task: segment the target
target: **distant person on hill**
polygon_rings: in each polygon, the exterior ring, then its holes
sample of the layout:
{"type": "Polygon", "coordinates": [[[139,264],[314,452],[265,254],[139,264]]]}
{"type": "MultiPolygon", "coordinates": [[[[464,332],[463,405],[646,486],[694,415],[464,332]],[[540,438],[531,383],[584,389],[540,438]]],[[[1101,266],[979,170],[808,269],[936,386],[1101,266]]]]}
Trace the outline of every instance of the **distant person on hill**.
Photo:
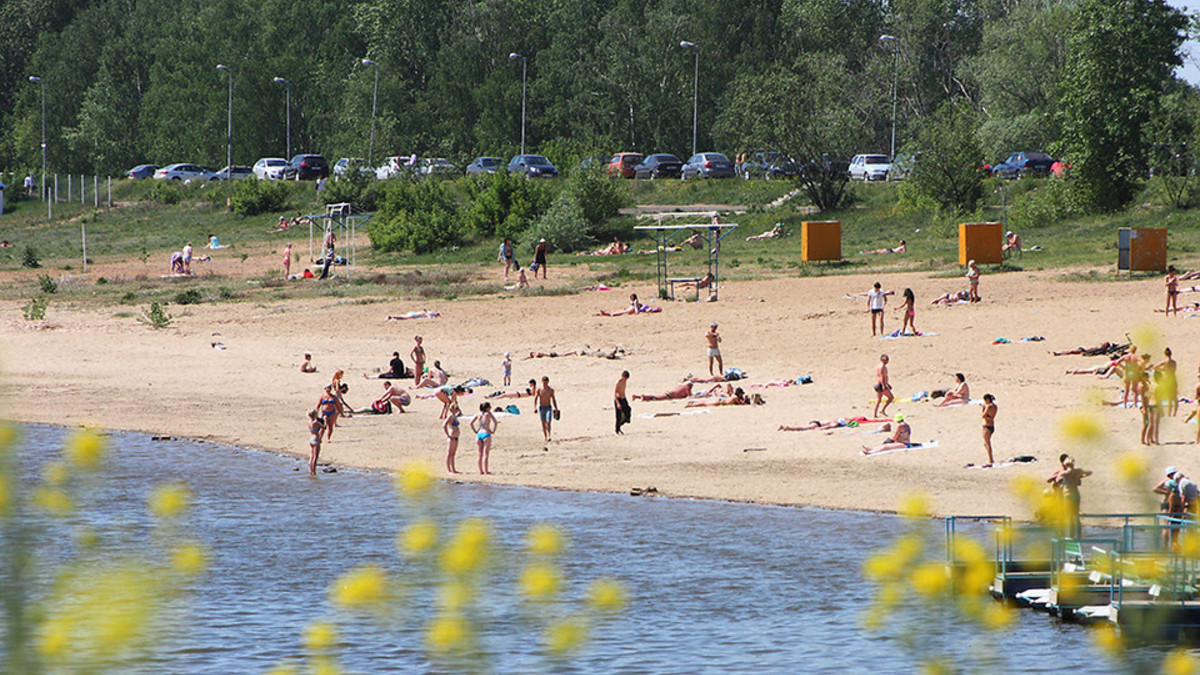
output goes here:
{"type": "Polygon", "coordinates": [[[535,279],[540,269],[543,279],[546,279],[547,271],[547,243],[545,239],[541,238],[534,251],[534,261],[531,269],[533,270],[535,279]]]}
{"type": "Polygon", "coordinates": [[[504,278],[505,282],[509,281],[510,270],[519,266],[515,257],[515,250],[510,238],[506,237],[503,241],[500,246],[498,257],[498,261],[504,264],[504,278]]]}
{"type": "Polygon", "coordinates": [[[1021,252],[1022,248],[1021,239],[1019,235],[1011,231],[1007,231],[1005,237],[1005,242],[1002,248],[1002,253],[1021,252]]]}
{"type": "Polygon", "coordinates": [[[885,254],[906,253],[907,250],[906,245],[906,241],[902,239],[896,247],[892,248],[885,248],[866,251],[862,251],[862,254],[867,255],[885,254]]]}

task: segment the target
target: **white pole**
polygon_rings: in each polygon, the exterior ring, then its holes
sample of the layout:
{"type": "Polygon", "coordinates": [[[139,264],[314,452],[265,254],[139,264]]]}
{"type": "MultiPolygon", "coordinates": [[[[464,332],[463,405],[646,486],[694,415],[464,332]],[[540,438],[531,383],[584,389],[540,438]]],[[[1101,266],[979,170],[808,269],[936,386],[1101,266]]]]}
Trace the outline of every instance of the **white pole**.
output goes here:
{"type": "Polygon", "coordinates": [[[80,194],[81,200],[81,205],[86,205],[86,184],[85,175],[81,174],[80,188],[81,188],[80,194]]]}
{"type": "Polygon", "coordinates": [[[53,201],[57,203],[59,199],[59,178],[58,174],[55,174],[54,188],[53,201]]]}
{"type": "Polygon", "coordinates": [[[83,254],[83,270],[85,274],[87,271],[87,250],[86,227],[84,223],[84,219],[81,218],[81,234],[83,254]]]}
{"type": "Polygon", "coordinates": [[[111,208],[112,206],[112,180],[110,175],[107,179],[108,203],[108,207],[111,208]]]}
{"type": "Polygon", "coordinates": [[[94,188],[93,192],[94,196],[94,206],[98,208],[99,206],[99,192],[98,175],[94,175],[94,188]]]}
{"type": "Polygon", "coordinates": [[[73,175],[68,173],[68,196],[66,200],[68,204],[72,202],[73,196],[73,175]]]}

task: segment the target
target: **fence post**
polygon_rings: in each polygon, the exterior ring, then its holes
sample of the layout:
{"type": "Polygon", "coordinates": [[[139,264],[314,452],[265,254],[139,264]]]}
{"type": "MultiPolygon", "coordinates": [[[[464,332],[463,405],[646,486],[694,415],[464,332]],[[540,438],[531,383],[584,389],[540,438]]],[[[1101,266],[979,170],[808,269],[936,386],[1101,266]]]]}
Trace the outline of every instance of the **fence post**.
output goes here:
{"type": "Polygon", "coordinates": [[[94,198],[94,205],[97,209],[99,206],[99,190],[98,175],[94,175],[94,188],[93,192],[94,198]]]}
{"type": "Polygon", "coordinates": [[[66,202],[71,203],[73,199],[73,175],[68,173],[68,194],[66,202]]]}
{"type": "Polygon", "coordinates": [[[110,175],[107,179],[108,203],[108,207],[112,208],[113,204],[112,197],[112,179],[110,175]]]}
{"type": "Polygon", "coordinates": [[[86,205],[86,184],[85,175],[81,174],[80,189],[81,205],[86,205]]]}

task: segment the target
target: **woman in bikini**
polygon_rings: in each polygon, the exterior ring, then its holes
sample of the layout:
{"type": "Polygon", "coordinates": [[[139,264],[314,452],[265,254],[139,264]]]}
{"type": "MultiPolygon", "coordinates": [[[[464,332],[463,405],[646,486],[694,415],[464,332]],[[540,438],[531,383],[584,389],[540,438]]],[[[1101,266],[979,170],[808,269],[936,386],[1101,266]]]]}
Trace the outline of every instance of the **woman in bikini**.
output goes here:
{"type": "Polygon", "coordinates": [[[862,455],[869,455],[887,451],[911,448],[913,444],[911,441],[911,427],[907,424],[903,415],[896,415],[894,419],[897,425],[893,435],[882,444],[873,448],[868,446],[862,446],[862,455]]]}
{"type": "Polygon", "coordinates": [[[956,384],[953,389],[947,392],[943,400],[935,405],[935,407],[943,407],[951,405],[959,405],[968,403],[970,399],[969,387],[965,381],[965,376],[961,373],[955,373],[956,384]]]}
{"type": "Polygon", "coordinates": [[[443,408],[438,419],[445,419],[449,413],[452,406],[458,406],[458,395],[466,392],[465,387],[444,385],[437,390],[436,395],[436,399],[444,403],[443,408]]]}
{"type": "Polygon", "coordinates": [[[630,307],[621,310],[610,312],[602,310],[596,314],[596,316],[615,317],[613,316],[633,315],[658,311],[658,308],[652,308],[639,302],[637,295],[635,293],[630,295],[630,307]]]}
{"type": "Polygon", "coordinates": [[[423,339],[420,335],[414,336],[415,345],[410,353],[410,357],[414,364],[414,381],[418,382],[422,379],[424,367],[426,359],[425,351],[422,345],[423,339]]]}
{"type": "Polygon", "coordinates": [[[338,403],[336,397],[332,391],[332,385],[327,385],[322,396],[319,400],[316,412],[321,416],[327,440],[331,440],[333,425],[332,420],[336,416],[338,403]]]}
{"type": "Polygon", "coordinates": [[[317,463],[319,458],[322,434],[325,429],[324,419],[315,410],[308,413],[309,420],[308,429],[310,433],[310,460],[309,462],[310,476],[315,476],[317,463]]]}
{"type": "Polygon", "coordinates": [[[1160,403],[1164,405],[1166,414],[1173,417],[1178,413],[1177,363],[1172,356],[1172,351],[1169,347],[1164,349],[1164,360],[1153,366],[1154,371],[1162,374],[1160,403]]]}
{"type": "Polygon", "coordinates": [[[914,335],[917,334],[914,321],[915,313],[915,297],[911,288],[905,288],[903,292],[904,302],[902,309],[903,311],[903,322],[900,334],[904,334],[906,327],[911,330],[914,335]]]}
{"type": "Polygon", "coordinates": [[[1179,280],[1176,268],[1173,265],[1168,267],[1167,274],[1165,278],[1166,294],[1167,294],[1165,311],[1169,316],[1173,311],[1177,314],[1179,310],[1177,305],[1179,292],[1178,285],[1179,280]]]}
{"type": "Polygon", "coordinates": [[[448,440],[446,466],[449,473],[454,474],[458,473],[455,467],[455,457],[459,441],[460,431],[459,427],[460,425],[458,417],[461,413],[459,406],[455,403],[450,406],[450,413],[443,425],[443,430],[448,440]]]}
{"type": "Polygon", "coordinates": [[[292,256],[292,243],[288,242],[285,246],[283,253],[283,258],[284,278],[286,279],[290,277],[290,268],[292,256]]]}
{"type": "Polygon", "coordinates": [[[988,458],[988,462],[981,467],[988,468],[994,464],[993,452],[991,442],[995,429],[995,419],[998,411],[998,407],[992,394],[988,393],[983,396],[984,404],[982,415],[982,422],[983,420],[982,433],[983,442],[988,458]]]}
{"type": "Polygon", "coordinates": [[[481,475],[490,474],[488,463],[493,436],[499,424],[491,411],[491,403],[485,402],[480,405],[480,412],[471,420],[470,427],[477,437],[478,461],[478,467],[481,475]]]}

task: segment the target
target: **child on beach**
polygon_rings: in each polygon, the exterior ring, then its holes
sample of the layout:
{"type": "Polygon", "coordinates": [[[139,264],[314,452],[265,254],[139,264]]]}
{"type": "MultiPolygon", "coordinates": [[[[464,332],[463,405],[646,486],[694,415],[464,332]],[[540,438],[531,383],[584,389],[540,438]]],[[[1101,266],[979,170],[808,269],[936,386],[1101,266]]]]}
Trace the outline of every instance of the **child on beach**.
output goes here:
{"type": "Polygon", "coordinates": [[[309,476],[315,476],[317,463],[319,458],[321,446],[321,440],[325,427],[324,419],[318,415],[317,410],[311,410],[308,414],[309,420],[308,429],[310,433],[310,447],[309,476]]]}
{"type": "Polygon", "coordinates": [[[317,372],[317,368],[312,362],[312,357],[311,353],[304,353],[304,361],[300,368],[300,372],[305,373],[313,373],[317,372]]]}
{"type": "Polygon", "coordinates": [[[455,457],[459,441],[460,433],[460,426],[459,417],[461,413],[460,409],[457,403],[450,405],[450,413],[443,424],[443,430],[448,440],[446,464],[447,469],[450,474],[457,474],[458,472],[455,467],[455,457]]]}
{"type": "Polygon", "coordinates": [[[979,302],[980,298],[978,289],[980,276],[980,272],[974,260],[968,261],[968,269],[965,275],[969,284],[969,301],[973,303],[979,302]]]}

